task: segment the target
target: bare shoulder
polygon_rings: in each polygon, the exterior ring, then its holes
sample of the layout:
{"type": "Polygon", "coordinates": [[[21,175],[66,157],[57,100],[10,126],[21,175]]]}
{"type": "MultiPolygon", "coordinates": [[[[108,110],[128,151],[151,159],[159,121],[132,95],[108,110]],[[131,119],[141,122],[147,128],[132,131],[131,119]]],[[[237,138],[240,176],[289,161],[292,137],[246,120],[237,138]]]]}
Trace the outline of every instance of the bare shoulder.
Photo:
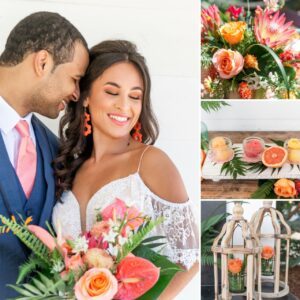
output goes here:
{"type": "Polygon", "coordinates": [[[145,152],[142,159],[140,167],[140,175],[147,186],[152,192],[161,198],[170,202],[177,203],[185,202],[189,199],[182,179],[179,172],[174,164],[165,152],[151,145],[145,152]]]}

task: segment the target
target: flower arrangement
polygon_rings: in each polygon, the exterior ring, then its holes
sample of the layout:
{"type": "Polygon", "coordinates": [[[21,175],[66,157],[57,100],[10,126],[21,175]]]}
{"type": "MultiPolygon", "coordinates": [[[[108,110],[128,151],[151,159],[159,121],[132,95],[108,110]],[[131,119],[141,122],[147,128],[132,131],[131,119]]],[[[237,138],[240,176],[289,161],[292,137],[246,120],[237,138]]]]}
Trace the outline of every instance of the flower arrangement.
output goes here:
{"type": "Polygon", "coordinates": [[[273,271],[274,265],[274,248],[270,246],[263,246],[261,255],[262,259],[261,261],[262,263],[262,275],[266,276],[270,276],[274,274],[274,269],[273,271]]]}
{"type": "Polygon", "coordinates": [[[230,292],[235,293],[242,293],[246,290],[245,286],[244,277],[245,279],[244,268],[244,264],[242,260],[238,258],[230,258],[228,261],[229,288],[230,292]]]}
{"type": "Polygon", "coordinates": [[[215,5],[211,5],[206,9],[201,9],[201,36],[202,98],[220,99],[227,98],[240,98],[244,99],[261,98],[273,99],[300,98],[300,37],[292,26],[293,22],[287,22],[285,16],[279,10],[278,0],[270,1],[265,0],[266,8],[258,6],[252,15],[249,9],[246,13],[243,7],[230,6],[224,13],[215,5]]]}
{"type": "Polygon", "coordinates": [[[164,245],[160,242],[152,243],[162,237],[153,237],[145,239],[146,235],[156,226],[162,222],[162,218],[154,220],[143,214],[134,206],[128,207],[121,199],[116,199],[113,203],[97,213],[97,221],[90,230],[77,238],[66,237],[62,236],[60,226],[57,227],[57,237],[37,225],[29,225],[30,219],[21,224],[17,223],[15,217],[13,220],[0,216],[3,225],[1,229],[4,232],[12,231],[34,254],[20,269],[17,285],[10,285],[20,296],[16,299],[66,299],[89,300],[104,300],[117,299],[121,300],[134,299],[156,299],[172,278],[180,269],[177,265],[172,263],[165,257],[150,249],[164,245]],[[23,282],[30,274],[29,281],[23,282]]]}

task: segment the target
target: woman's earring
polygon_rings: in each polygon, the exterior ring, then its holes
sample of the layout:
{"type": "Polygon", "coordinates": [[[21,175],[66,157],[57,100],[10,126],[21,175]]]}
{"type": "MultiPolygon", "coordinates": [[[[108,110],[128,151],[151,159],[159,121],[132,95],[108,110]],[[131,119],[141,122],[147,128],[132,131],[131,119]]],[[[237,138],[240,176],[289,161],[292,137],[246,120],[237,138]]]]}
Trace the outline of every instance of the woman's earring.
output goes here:
{"type": "Polygon", "coordinates": [[[83,133],[85,137],[89,135],[89,133],[90,135],[92,131],[92,127],[91,124],[87,123],[91,120],[91,117],[89,113],[87,111],[86,106],[84,109],[84,129],[83,133]]]}
{"type": "Polygon", "coordinates": [[[134,127],[134,134],[133,132],[132,137],[135,141],[142,142],[142,133],[140,132],[141,128],[141,123],[139,122],[137,122],[134,127]]]}

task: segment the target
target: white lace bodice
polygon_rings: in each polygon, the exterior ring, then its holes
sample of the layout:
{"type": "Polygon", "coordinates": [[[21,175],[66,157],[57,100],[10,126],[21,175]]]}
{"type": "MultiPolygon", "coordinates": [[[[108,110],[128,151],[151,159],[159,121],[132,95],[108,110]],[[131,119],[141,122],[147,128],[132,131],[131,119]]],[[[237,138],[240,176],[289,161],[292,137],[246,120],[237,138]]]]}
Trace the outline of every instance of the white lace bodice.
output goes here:
{"type": "MultiPolygon", "coordinates": [[[[86,230],[90,230],[95,221],[97,211],[101,210],[113,202],[116,197],[124,201],[130,206],[134,205],[145,214],[155,219],[160,216],[164,216],[164,222],[155,228],[150,234],[150,236],[165,236],[168,242],[162,249],[162,254],[168,256],[170,260],[176,263],[180,263],[188,269],[193,265],[198,258],[199,254],[198,235],[198,229],[194,215],[193,215],[190,201],[183,203],[173,203],[162,199],[150,191],[143,181],[138,172],[127,177],[115,180],[106,185],[97,191],[88,202],[86,214],[86,230]]],[[[81,232],[80,207],[76,198],[72,191],[66,191],[62,197],[62,203],[57,203],[54,208],[52,218],[52,222],[54,227],[58,220],[61,224],[63,236],[67,236],[78,237],[81,232]]]]}

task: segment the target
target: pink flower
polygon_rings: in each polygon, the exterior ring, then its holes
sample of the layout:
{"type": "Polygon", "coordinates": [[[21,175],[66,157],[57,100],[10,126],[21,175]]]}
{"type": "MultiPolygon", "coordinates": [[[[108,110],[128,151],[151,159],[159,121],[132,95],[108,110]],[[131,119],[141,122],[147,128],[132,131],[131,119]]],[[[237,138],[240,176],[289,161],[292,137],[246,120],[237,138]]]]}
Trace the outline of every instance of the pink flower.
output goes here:
{"type": "Polygon", "coordinates": [[[254,29],[256,40],[260,43],[268,46],[274,49],[281,47],[287,44],[292,38],[292,36],[297,33],[292,27],[293,21],[286,23],[285,22],[286,19],[284,14],[280,15],[278,11],[274,14],[271,10],[267,9],[263,11],[257,7],[256,14],[254,20],[254,29]]]}
{"type": "Polygon", "coordinates": [[[110,229],[109,223],[106,221],[100,221],[102,222],[97,222],[95,223],[90,231],[90,232],[92,236],[97,238],[102,237],[104,233],[108,233],[110,229]]]}
{"type": "Polygon", "coordinates": [[[243,57],[239,52],[230,50],[222,49],[220,49],[214,53],[212,61],[221,78],[225,79],[229,79],[233,77],[239,73],[243,69],[244,61],[243,57]]]}
{"type": "Polygon", "coordinates": [[[109,300],[113,299],[115,294],[117,293],[118,288],[118,284],[117,280],[108,269],[100,268],[92,268],[85,273],[75,285],[75,295],[77,300],[109,300]]]}
{"type": "Polygon", "coordinates": [[[67,256],[64,258],[66,269],[69,270],[75,271],[79,269],[84,267],[84,263],[82,259],[80,254],[79,253],[75,255],[72,255],[70,258],[67,256]]]}
{"type": "Polygon", "coordinates": [[[43,228],[39,226],[35,225],[28,225],[27,227],[29,231],[35,235],[51,252],[56,248],[56,243],[54,237],[47,231],[43,228]]]}
{"type": "Polygon", "coordinates": [[[92,248],[94,249],[89,249],[86,253],[84,259],[85,263],[87,263],[89,268],[93,268],[94,267],[99,268],[103,268],[110,269],[113,267],[114,263],[114,262],[111,256],[104,250],[96,248],[92,248]]]}
{"type": "Polygon", "coordinates": [[[210,32],[212,35],[216,35],[218,29],[221,24],[221,22],[220,13],[218,8],[216,5],[212,5],[207,9],[202,9],[201,12],[201,40],[203,43],[210,32]]]}
{"type": "Polygon", "coordinates": [[[240,14],[244,13],[243,12],[243,7],[238,8],[233,5],[230,5],[230,6],[227,10],[234,19],[238,19],[240,14]]]}

